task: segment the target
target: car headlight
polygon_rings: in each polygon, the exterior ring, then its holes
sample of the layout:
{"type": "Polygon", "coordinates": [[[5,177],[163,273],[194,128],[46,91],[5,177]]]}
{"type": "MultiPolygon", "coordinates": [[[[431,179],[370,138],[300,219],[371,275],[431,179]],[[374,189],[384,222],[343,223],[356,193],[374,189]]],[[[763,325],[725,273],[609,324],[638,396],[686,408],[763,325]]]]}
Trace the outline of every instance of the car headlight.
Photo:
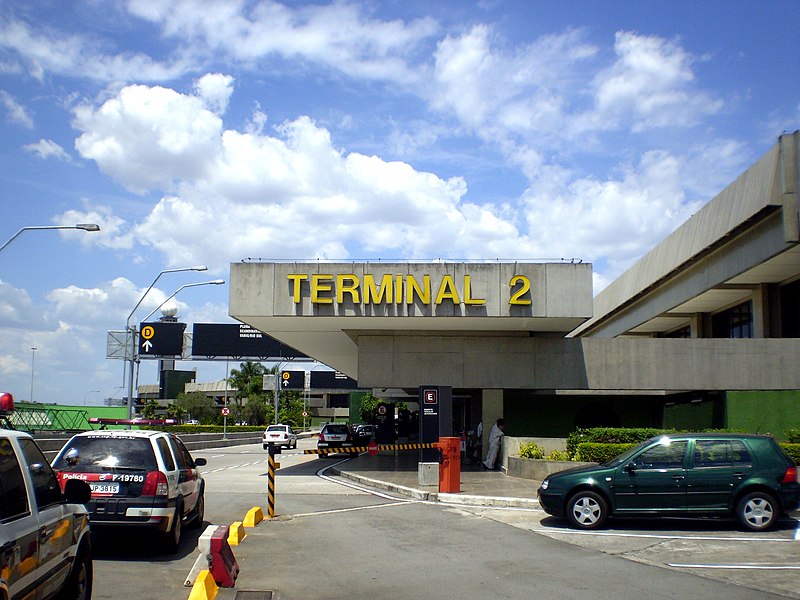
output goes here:
{"type": "Polygon", "coordinates": [[[541,489],[546,490],[548,489],[549,485],[549,481],[548,479],[544,479],[541,485],[541,489]]]}

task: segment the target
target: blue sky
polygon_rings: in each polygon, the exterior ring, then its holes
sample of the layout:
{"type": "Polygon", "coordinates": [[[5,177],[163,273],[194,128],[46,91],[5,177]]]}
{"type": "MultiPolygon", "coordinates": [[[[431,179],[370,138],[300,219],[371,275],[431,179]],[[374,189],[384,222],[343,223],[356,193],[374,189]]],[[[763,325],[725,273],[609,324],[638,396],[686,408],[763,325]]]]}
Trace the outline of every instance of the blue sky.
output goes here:
{"type": "MultiPolygon", "coordinates": [[[[595,291],[599,291],[763,154],[782,133],[800,126],[800,15],[796,1],[669,2],[403,1],[346,2],[48,1],[25,3],[0,0],[0,183],[0,244],[26,226],[98,222],[101,232],[26,231],[0,253],[0,387],[22,401],[30,397],[32,347],[36,347],[34,400],[80,404],[123,395],[122,362],[105,359],[107,331],[122,329],[129,313],[160,270],[206,264],[209,272],[164,274],[133,319],[141,318],[182,285],[228,277],[228,264],[249,257],[271,259],[504,259],[579,258],[594,265],[595,291]]],[[[227,322],[227,286],[196,286],[176,297],[179,317],[186,322],[227,322]]],[[[197,369],[201,382],[223,377],[224,364],[179,362],[178,368],[197,369]]],[[[143,362],[140,383],[156,382],[155,364],[143,362]]]]}

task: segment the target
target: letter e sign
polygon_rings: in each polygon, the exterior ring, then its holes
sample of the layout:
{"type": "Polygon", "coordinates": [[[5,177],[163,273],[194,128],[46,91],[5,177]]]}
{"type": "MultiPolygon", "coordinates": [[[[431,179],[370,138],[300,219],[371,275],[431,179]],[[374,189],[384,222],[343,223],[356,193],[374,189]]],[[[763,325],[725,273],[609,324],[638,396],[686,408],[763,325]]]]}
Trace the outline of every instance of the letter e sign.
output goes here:
{"type": "Polygon", "coordinates": [[[424,390],[424,404],[438,404],[438,390],[433,389],[424,390]]]}

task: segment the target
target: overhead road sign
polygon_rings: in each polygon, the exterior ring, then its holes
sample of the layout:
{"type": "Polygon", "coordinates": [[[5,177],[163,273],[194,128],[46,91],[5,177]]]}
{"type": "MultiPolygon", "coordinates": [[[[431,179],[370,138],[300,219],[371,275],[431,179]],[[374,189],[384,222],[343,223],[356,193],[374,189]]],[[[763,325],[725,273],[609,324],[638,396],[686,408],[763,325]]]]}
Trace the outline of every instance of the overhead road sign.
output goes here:
{"type": "Polygon", "coordinates": [[[301,390],[305,388],[305,371],[282,371],[281,374],[280,385],[281,389],[290,390],[301,390]]]}
{"type": "Polygon", "coordinates": [[[193,358],[230,358],[234,359],[251,358],[260,360],[277,359],[299,359],[308,357],[304,354],[266,334],[248,325],[240,324],[208,324],[194,323],[192,333],[192,347],[191,354],[193,358]]]}
{"type": "Polygon", "coordinates": [[[334,371],[310,371],[310,387],[313,389],[326,389],[349,390],[354,390],[358,389],[358,382],[355,380],[341,373],[334,371]]]}
{"type": "Polygon", "coordinates": [[[179,357],[183,352],[183,334],[186,327],[186,323],[172,322],[151,322],[140,324],[139,347],[139,356],[144,359],[148,358],[179,357]]]}

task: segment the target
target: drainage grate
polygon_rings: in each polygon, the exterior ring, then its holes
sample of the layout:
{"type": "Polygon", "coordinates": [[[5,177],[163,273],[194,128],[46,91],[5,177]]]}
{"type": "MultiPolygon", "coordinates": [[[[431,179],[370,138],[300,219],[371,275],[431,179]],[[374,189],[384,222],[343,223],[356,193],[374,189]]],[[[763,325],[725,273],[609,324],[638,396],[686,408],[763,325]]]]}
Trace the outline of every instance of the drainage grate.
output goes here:
{"type": "Polygon", "coordinates": [[[237,591],[235,598],[235,600],[272,600],[273,596],[273,591],[237,591]]]}

